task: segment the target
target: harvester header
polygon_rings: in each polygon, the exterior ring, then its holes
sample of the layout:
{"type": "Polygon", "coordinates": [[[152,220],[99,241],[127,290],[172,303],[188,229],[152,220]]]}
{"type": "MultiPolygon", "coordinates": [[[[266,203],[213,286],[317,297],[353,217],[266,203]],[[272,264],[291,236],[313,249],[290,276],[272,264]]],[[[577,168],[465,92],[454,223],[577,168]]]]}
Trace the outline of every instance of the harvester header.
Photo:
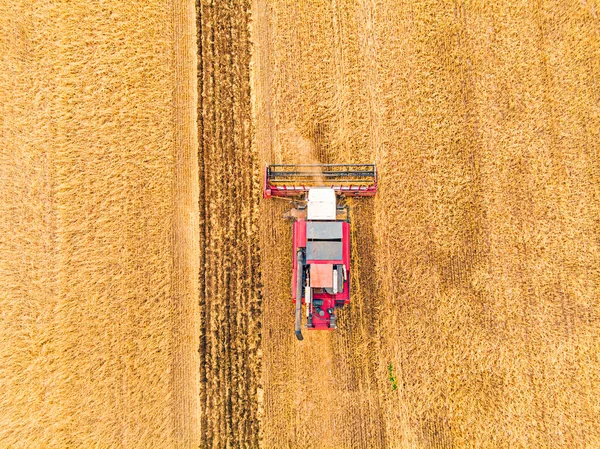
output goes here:
{"type": "Polygon", "coordinates": [[[270,165],[265,168],[265,173],[263,191],[263,198],[269,198],[273,196],[282,197],[298,197],[308,192],[309,189],[317,187],[325,187],[333,189],[336,193],[346,196],[375,196],[377,189],[377,172],[374,164],[303,164],[299,165],[289,164],[281,164],[277,165],[270,165]]]}

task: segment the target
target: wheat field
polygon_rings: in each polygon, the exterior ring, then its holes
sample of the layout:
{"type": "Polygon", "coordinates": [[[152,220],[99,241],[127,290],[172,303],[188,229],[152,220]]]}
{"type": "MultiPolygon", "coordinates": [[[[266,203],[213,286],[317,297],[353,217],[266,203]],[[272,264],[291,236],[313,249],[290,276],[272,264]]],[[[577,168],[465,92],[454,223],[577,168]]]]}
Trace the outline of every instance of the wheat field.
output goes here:
{"type": "Polygon", "coordinates": [[[0,434],[0,447],[193,447],[199,442],[198,275],[198,174],[197,163],[195,10],[192,2],[0,1],[0,434]]]}
{"type": "Polygon", "coordinates": [[[299,0],[96,1],[20,0],[0,3],[0,448],[61,447],[436,448],[592,448],[600,446],[600,5],[597,0],[481,1],[299,0]],[[341,313],[336,333],[307,333],[301,343],[294,338],[291,299],[291,229],[282,216],[290,204],[261,198],[262,170],[267,163],[377,163],[381,183],[376,198],[352,200],[352,301],[341,313]]]}
{"type": "Polygon", "coordinates": [[[261,203],[261,248],[263,283],[263,317],[264,447],[399,448],[552,448],[597,447],[600,443],[600,233],[598,225],[600,217],[600,25],[597,1],[410,1],[254,1],[253,24],[256,147],[262,164],[318,160],[324,163],[377,162],[381,185],[376,199],[353,201],[353,299],[339,320],[341,329],[332,335],[310,334],[300,345],[293,337],[291,307],[281,307],[281,296],[289,290],[291,256],[280,249],[290,246],[289,225],[279,219],[285,204],[261,203]]]}

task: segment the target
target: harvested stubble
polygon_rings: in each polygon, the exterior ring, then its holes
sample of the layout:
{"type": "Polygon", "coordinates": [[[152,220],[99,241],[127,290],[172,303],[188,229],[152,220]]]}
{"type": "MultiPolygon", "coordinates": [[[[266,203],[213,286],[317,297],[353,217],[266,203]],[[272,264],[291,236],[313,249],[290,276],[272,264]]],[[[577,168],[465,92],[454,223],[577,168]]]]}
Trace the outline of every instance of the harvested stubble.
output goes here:
{"type": "Polygon", "coordinates": [[[197,2],[198,39],[200,60],[199,81],[200,184],[201,248],[201,272],[200,307],[202,330],[200,341],[201,373],[200,399],[201,403],[201,435],[204,447],[259,447],[259,407],[258,400],[260,377],[259,343],[261,334],[260,321],[260,282],[257,225],[258,200],[261,194],[257,155],[251,144],[251,130],[249,5],[247,1],[232,0],[215,2],[204,0],[197,2]]]}
{"type": "Polygon", "coordinates": [[[298,148],[287,148],[290,128],[309,141],[313,157],[325,162],[377,162],[381,177],[380,191],[374,201],[354,201],[353,301],[340,320],[341,329],[334,334],[309,334],[302,345],[293,340],[291,308],[280,305],[289,290],[290,256],[280,249],[289,247],[289,225],[278,220],[284,206],[273,202],[261,204],[261,250],[264,286],[263,317],[264,442],[266,447],[491,447],[571,448],[600,446],[600,244],[600,161],[600,23],[598,1],[400,2],[390,0],[350,2],[294,2],[255,0],[253,25],[256,146],[264,163],[297,162],[298,148]]]}
{"type": "Polygon", "coordinates": [[[198,196],[194,8],[191,2],[4,1],[0,3],[0,396],[0,447],[193,447],[198,445],[198,279],[197,200],[198,196]]]}

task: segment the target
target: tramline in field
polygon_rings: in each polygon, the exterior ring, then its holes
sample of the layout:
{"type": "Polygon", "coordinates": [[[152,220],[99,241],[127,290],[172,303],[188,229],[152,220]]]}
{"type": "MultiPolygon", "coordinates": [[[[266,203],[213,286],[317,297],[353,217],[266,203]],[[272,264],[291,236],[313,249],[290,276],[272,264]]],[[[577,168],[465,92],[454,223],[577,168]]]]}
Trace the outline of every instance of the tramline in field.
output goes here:
{"type": "Polygon", "coordinates": [[[293,207],[284,216],[294,221],[292,226],[293,254],[292,299],[295,304],[295,332],[298,339],[302,341],[302,305],[305,305],[306,330],[333,330],[337,328],[336,308],[341,308],[350,301],[350,256],[351,242],[348,207],[344,201],[344,197],[373,197],[377,190],[377,174],[375,164],[313,164],[309,165],[271,165],[266,167],[263,194],[265,198],[282,197],[293,198],[293,207]]]}

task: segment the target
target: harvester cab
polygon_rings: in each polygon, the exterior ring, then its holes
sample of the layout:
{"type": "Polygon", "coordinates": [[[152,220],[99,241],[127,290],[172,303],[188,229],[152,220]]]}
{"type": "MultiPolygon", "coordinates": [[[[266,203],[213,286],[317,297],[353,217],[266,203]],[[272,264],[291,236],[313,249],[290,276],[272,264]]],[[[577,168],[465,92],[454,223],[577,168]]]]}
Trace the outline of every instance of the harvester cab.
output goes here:
{"type": "Polygon", "coordinates": [[[302,306],[305,306],[305,330],[333,330],[337,328],[336,310],[350,302],[350,258],[351,240],[348,208],[343,197],[364,197],[375,196],[377,189],[377,174],[375,164],[330,164],[314,165],[268,165],[265,170],[263,193],[264,198],[279,197],[290,198],[294,200],[292,209],[284,216],[292,220],[293,259],[292,286],[292,299],[295,304],[295,332],[298,339],[302,341],[302,306]]]}

